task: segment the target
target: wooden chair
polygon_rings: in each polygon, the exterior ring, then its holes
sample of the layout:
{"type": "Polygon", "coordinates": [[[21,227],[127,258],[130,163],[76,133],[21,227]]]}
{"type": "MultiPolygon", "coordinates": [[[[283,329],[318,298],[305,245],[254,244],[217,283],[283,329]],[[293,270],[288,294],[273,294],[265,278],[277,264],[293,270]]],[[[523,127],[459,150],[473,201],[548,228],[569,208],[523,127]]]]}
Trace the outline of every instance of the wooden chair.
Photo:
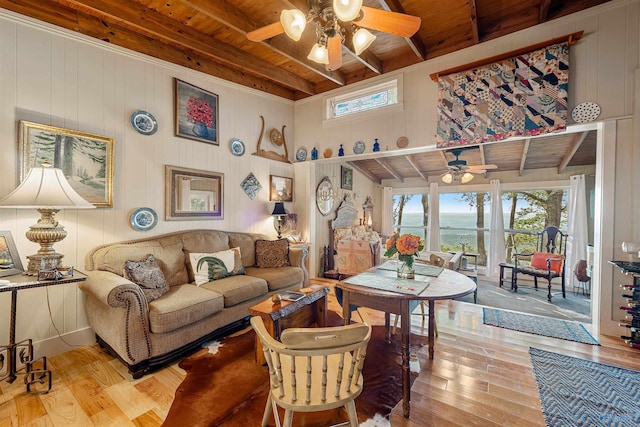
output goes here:
{"type": "Polygon", "coordinates": [[[266,426],[273,412],[277,427],[281,426],[277,410],[278,405],[285,409],[284,426],[291,426],[294,412],[313,412],[345,407],[349,417],[349,425],[353,427],[358,426],[355,404],[355,398],[360,395],[363,385],[362,371],[367,346],[371,336],[371,326],[360,323],[337,327],[321,328],[289,328],[282,333],[280,343],[269,335],[260,317],[251,317],[251,324],[262,344],[270,375],[270,391],[262,421],[262,427],[266,426]]]}
{"type": "Polygon", "coordinates": [[[565,282],[565,265],[566,235],[554,226],[549,226],[537,234],[537,241],[536,246],[537,250],[532,253],[520,253],[514,254],[514,272],[513,287],[517,293],[517,286],[518,274],[524,274],[534,277],[534,285],[537,291],[538,285],[538,278],[543,278],[547,280],[548,284],[548,300],[550,303],[552,298],[551,291],[551,280],[560,276],[561,280],[562,297],[566,299],[565,282]],[[531,262],[528,266],[520,264],[522,257],[531,258],[531,262]]]}

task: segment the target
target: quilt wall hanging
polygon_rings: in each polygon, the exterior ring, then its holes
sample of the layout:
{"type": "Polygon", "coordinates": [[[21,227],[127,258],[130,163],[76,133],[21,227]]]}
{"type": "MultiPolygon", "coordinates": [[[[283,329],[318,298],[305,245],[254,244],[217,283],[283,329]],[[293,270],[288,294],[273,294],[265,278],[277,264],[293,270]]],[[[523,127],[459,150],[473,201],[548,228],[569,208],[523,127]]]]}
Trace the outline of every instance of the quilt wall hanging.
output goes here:
{"type": "Polygon", "coordinates": [[[437,132],[436,139],[438,147],[448,147],[481,143],[500,140],[516,136],[530,136],[563,130],[566,129],[568,92],[569,64],[569,42],[562,42],[484,66],[438,77],[438,88],[439,92],[437,132]]]}

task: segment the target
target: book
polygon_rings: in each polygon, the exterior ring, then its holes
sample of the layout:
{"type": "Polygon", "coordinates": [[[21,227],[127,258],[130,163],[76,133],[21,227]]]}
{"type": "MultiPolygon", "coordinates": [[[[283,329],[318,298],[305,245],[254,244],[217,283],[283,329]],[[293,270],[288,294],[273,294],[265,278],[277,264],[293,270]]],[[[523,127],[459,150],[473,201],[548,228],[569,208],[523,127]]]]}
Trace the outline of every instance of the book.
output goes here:
{"type": "Polygon", "coordinates": [[[307,295],[305,294],[300,292],[290,291],[286,291],[280,294],[282,300],[291,301],[297,301],[305,297],[307,295]]]}

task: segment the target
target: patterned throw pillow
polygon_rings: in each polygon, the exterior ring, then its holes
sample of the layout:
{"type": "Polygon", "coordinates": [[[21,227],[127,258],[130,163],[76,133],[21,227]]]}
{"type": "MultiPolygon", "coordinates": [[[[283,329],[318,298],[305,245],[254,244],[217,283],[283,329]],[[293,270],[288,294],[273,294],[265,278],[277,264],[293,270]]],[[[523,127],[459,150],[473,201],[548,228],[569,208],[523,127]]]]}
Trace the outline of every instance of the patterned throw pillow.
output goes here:
{"type": "Polygon", "coordinates": [[[267,240],[257,240],[255,244],[256,254],[256,263],[258,267],[269,268],[290,266],[289,255],[289,242],[286,238],[273,241],[267,240]]]}
{"type": "Polygon", "coordinates": [[[148,253],[142,260],[138,261],[129,260],[125,262],[124,269],[124,277],[140,286],[148,302],[150,302],[168,292],[169,286],[162,271],[158,265],[154,256],[148,253]]]}
{"type": "Polygon", "coordinates": [[[189,260],[196,285],[201,285],[208,282],[226,277],[245,273],[241,258],[241,252],[239,247],[212,253],[189,253],[189,260]]]}

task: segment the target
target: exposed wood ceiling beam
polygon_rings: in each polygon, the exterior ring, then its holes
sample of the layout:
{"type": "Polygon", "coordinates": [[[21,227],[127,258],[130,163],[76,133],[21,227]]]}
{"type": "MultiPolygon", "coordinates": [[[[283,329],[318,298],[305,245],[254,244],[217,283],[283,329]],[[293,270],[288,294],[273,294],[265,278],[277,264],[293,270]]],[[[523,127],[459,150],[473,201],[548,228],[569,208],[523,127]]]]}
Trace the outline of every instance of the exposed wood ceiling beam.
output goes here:
{"type": "Polygon", "coordinates": [[[539,14],[538,23],[542,23],[547,21],[548,17],[548,13],[551,1],[552,0],[541,0],[540,5],[540,9],[539,14]]]}
{"type": "Polygon", "coordinates": [[[417,164],[410,154],[405,157],[408,162],[419,175],[424,181],[428,181],[428,177],[422,172],[420,170],[417,164]]]}
{"type": "Polygon", "coordinates": [[[350,166],[357,170],[362,174],[373,182],[377,184],[382,184],[381,180],[369,171],[363,168],[358,164],[355,162],[348,161],[350,162],[347,162],[350,166]]]}
{"type": "MultiPolygon", "coordinates": [[[[226,2],[203,0],[179,0],[215,20],[243,34],[268,24],[259,22],[246,15],[226,2]]],[[[306,54],[302,54],[300,47],[295,45],[296,42],[290,41],[286,38],[276,37],[262,42],[265,46],[333,82],[340,85],[346,85],[346,78],[340,71],[329,71],[323,66],[307,59],[306,54]]],[[[301,10],[306,11],[306,6],[301,10]]],[[[311,45],[309,48],[306,52],[310,51],[311,45]]]]}
{"type": "Polygon", "coordinates": [[[386,159],[375,159],[378,164],[379,164],[386,170],[397,180],[400,182],[404,182],[404,179],[402,175],[392,167],[391,167],[386,159]]]}
{"type": "Polygon", "coordinates": [[[522,176],[526,160],[527,155],[529,148],[531,139],[527,138],[524,142],[524,144],[519,170],[519,176],[522,176]]]}
{"type": "Polygon", "coordinates": [[[445,150],[440,150],[439,153],[443,161],[444,167],[445,168],[448,170],[449,168],[448,161],[445,154],[445,150]]]}
{"type": "Polygon", "coordinates": [[[476,2],[475,0],[468,0],[469,10],[470,17],[471,23],[472,38],[473,44],[477,44],[480,42],[479,37],[476,2]]]}
{"type": "Polygon", "coordinates": [[[587,135],[587,132],[582,132],[580,133],[576,133],[573,138],[571,145],[558,167],[558,174],[562,173],[569,163],[577,151],[580,147],[584,140],[587,135]]]}
{"type": "Polygon", "coordinates": [[[203,34],[162,14],[135,2],[121,2],[114,4],[98,0],[52,0],[57,3],[101,20],[127,29],[180,49],[192,51],[228,66],[237,68],[253,70],[259,77],[266,78],[284,86],[311,95],[315,94],[315,86],[306,80],[265,61],[250,55],[234,47],[227,45],[212,37],[203,34]]]}
{"type": "MultiPolygon", "coordinates": [[[[426,48],[421,38],[417,35],[414,35],[410,38],[405,38],[409,46],[414,52],[421,60],[426,60],[426,48]]],[[[398,0],[377,0],[382,9],[389,11],[400,13],[406,13],[404,9],[398,0]]]]}

